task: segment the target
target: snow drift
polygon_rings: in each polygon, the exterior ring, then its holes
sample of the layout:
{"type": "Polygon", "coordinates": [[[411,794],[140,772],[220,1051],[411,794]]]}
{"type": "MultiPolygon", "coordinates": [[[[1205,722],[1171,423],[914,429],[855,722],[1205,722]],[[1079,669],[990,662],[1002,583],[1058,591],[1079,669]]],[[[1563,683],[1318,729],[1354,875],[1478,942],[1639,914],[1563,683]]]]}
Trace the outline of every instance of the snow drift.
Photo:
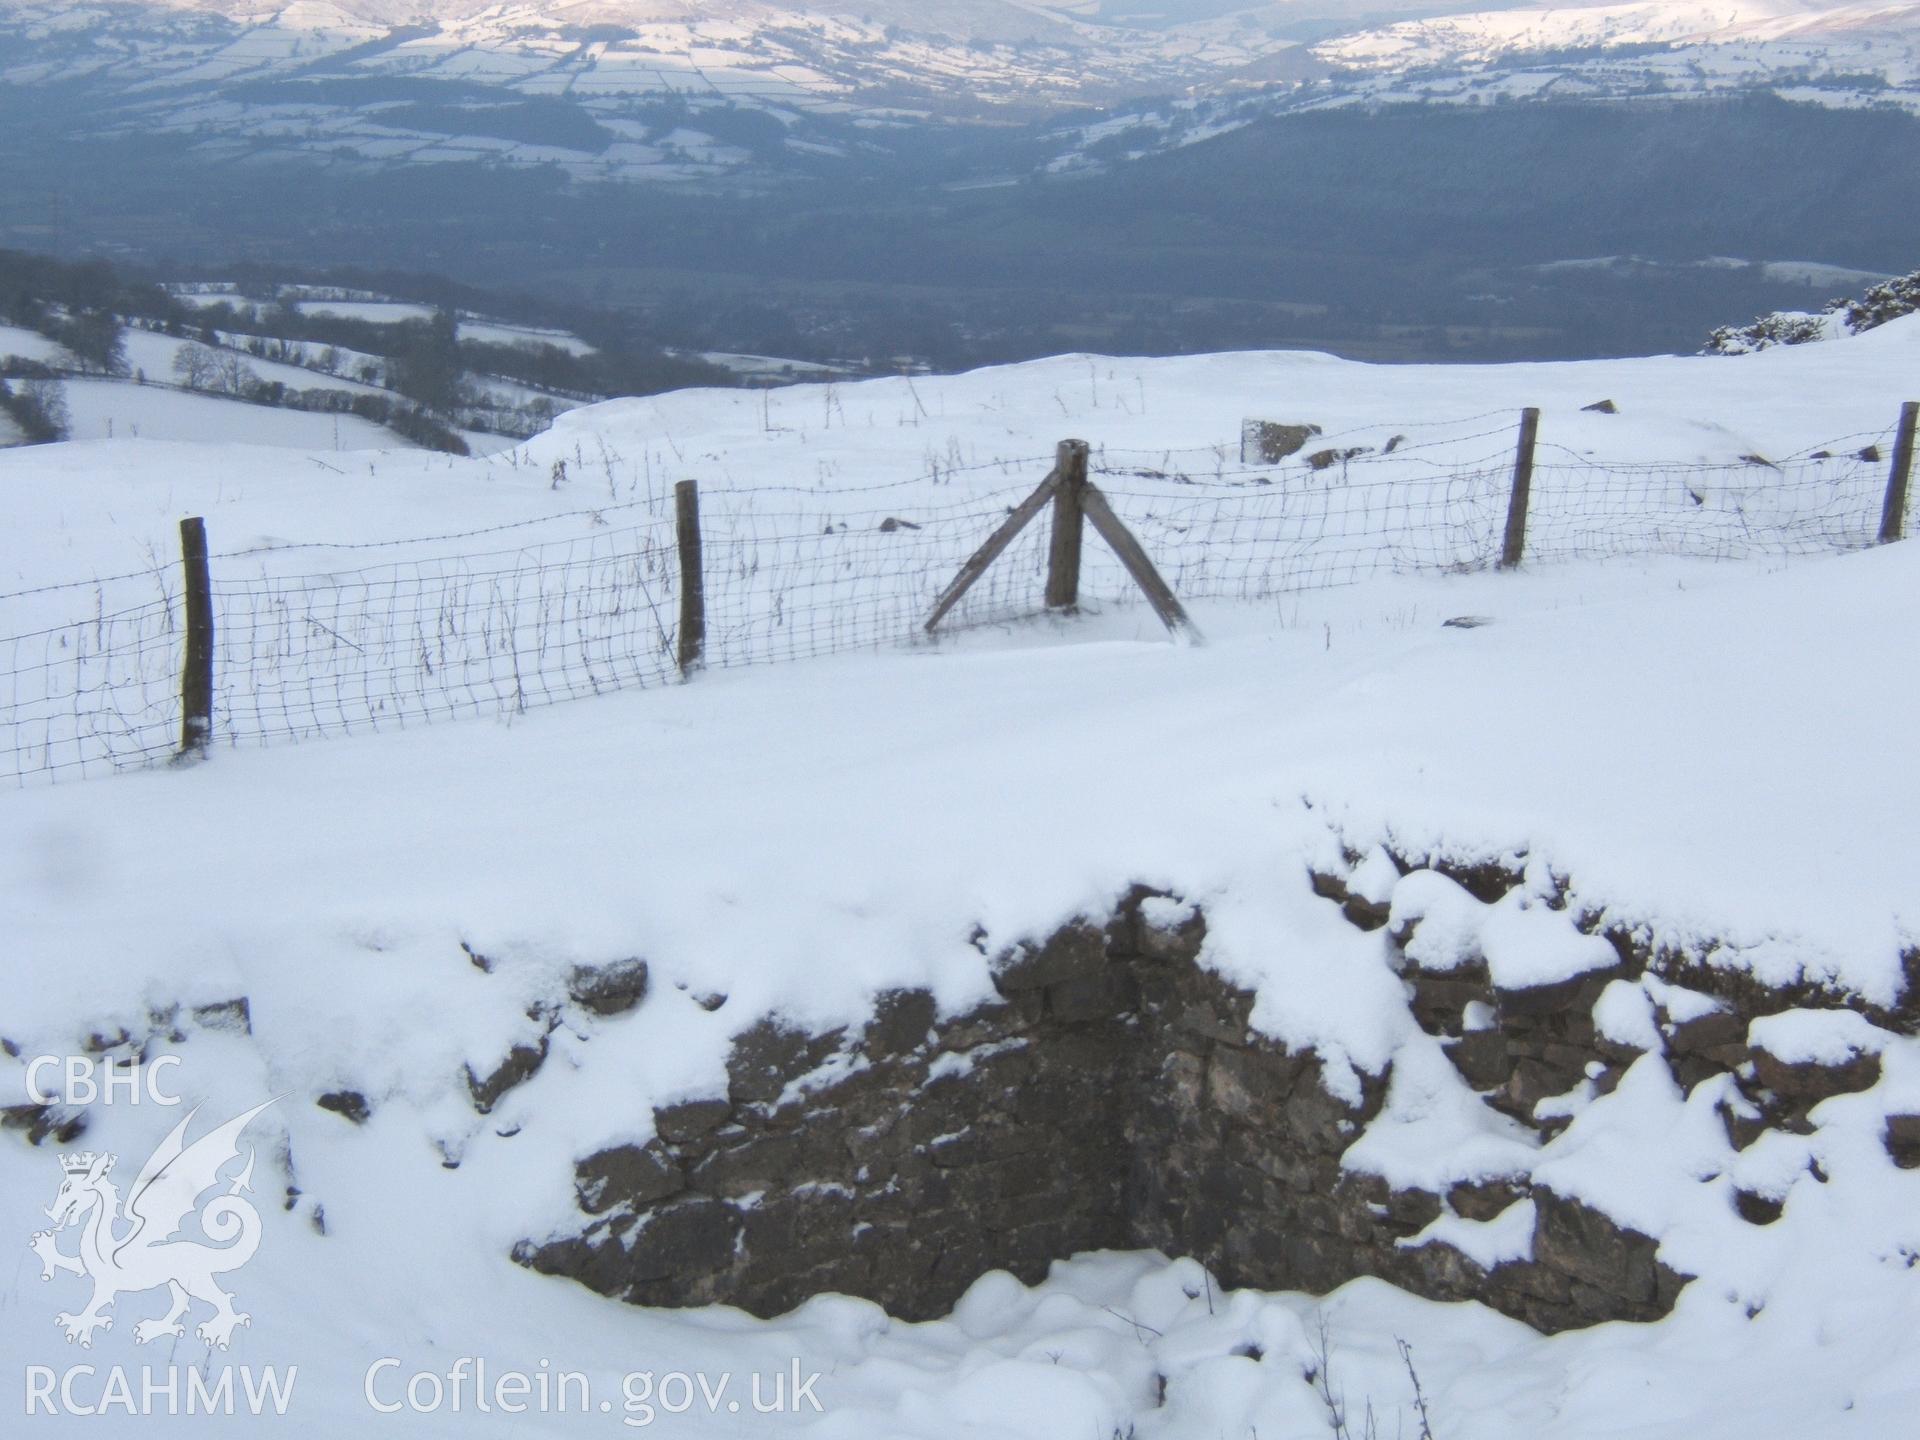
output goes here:
{"type": "MultiPolygon", "coordinates": [[[[575,1433],[622,1419],[625,1375],[820,1370],[825,1414],[790,1417],[821,1434],[1327,1434],[1335,1413],[1414,1416],[1406,1340],[1438,1435],[1805,1434],[1846,1417],[1863,1434],[1898,1434],[1909,1415],[1920,1199],[1904,1117],[1920,1112],[1907,1005],[1920,804],[1906,752],[1914,682],[1901,665],[1920,562],[1903,548],[1738,566],[1667,557],[1392,579],[1262,603],[1197,606],[1209,648],[1171,649],[1135,611],[984,633],[957,647],[743,671],[486,722],[217,755],[208,764],[18,793],[6,805],[4,899],[15,980],[0,1015],[12,1105],[37,1054],[178,1055],[180,1089],[223,1119],[276,1094],[255,1176],[265,1233],[235,1286],[253,1319],[228,1352],[142,1350],[125,1324],[98,1338],[90,1365],[298,1364],[287,1433],[330,1433],[372,1417],[363,1381],[377,1361],[444,1375],[458,1357],[587,1374],[608,1412],[383,1415],[400,1434],[575,1433]],[[1119,903],[1138,883],[1205,912],[1204,971],[1249,997],[1245,1020],[1268,1046],[1314,1059],[1330,1096],[1363,1099],[1341,1172],[1440,1197],[1414,1235],[1494,1269],[1540,1233],[1532,1193],[1494,1210],[1479,1188],[1516,1173],[1613,1216],[1687,1283],[1664,1320],[1545,1336],[1472,1302],[1439,1304],[1364,1278],[1328,1294],[1228,1292],[1194,1260],[1115,1252],[1064,1260],[1037,1289],[986,1274],[938,1321],[907,1325],[868,1301],[821,1295],[780,1318],[624,1307],[513,1263],[515,1243],[578,1223],[580,1162],[652,1138],[653,1111],[725,1094],[735,1041],[769,1016],[813,1035],[866,1026],[883,991],[925,990],[938,1024],[996,999],[996,959],[1119,903]],[[1454,1059],[1496,1020],[1500,994],[1592,979],[1592,1044],[1614,1047],[1614,1074],[1482,1095],[1454,1059]],[[577,973],[645,959],[645,1002],[609,1015],[568,997],[577,973]],[[1519,882],[1495,899],[1421,865],[1433,861],[1518,865],[1519,882]],[[544,1039],[539,1067],[477,1109],[473,1084],[544,1039]],[[1646,966],[1609,975],[1596,936],[1631,934],[1646,966]],[[1454,997],[1437,1035],[1416,1013],[1454,997]]],[[[1459,370],[1347,366],[1318,356],[1058,361],[942,381],[669,397],[582,413],[515,461],[369,457],[366,475],[235,449],[115,442],[0,457],[19,534],[50,538],[4,558],[16,586],[124,569],[190,511],[242,544],[365,540],[581,510],[593,466],[553,490],[551,462],[609,446],[616,480],[782,474],[814,496],[923,471],[928,452],[973,464],[1043,452],[1064,426],[1160,452],[1226,442],[1250,413],[1390,435],[1406,423],[1539,403],[1570,445],[1604,442],[1654,460],[1777,455],[1888,425],[1911,375],[1912,320],[1834,344],[1747,357],[1459,370]]],[[[117,1105],[57,1108],[0,1144],[0,1211],[21,1247],[0,1329],[23,1364],[72,1365],[54,1320],[77,1281],[41,1282],[27,1244],[60,1181],[57,1145],[146,1155],[173,1117],[117,1105]]],[[[773,1422],[720,1409],[674,1420],[712,1434],[773,1422]]]]}

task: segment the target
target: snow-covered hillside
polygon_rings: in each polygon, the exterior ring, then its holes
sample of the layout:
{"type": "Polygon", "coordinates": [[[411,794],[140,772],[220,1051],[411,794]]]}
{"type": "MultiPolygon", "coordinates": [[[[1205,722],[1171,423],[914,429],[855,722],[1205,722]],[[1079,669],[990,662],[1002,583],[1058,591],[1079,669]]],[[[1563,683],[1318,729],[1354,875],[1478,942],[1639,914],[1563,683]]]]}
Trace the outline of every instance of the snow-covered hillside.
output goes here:
{"type": "Polygon", "coordinates": [[[1770,93],[1798,103],[1847,109],[1888,108],[1920,115],[1920,8],[1913,5],[1825,5],[1792,0],[1700,5],[1681,0],[1632,0],[1631,4],[1523,5],[1435,14],[1344,29],[1306,47],[1293,83],[1248,94],[1203,89],[1144,107],[1121,106],[1092,125],[1069,125],[1051,169],[1068,172],[1199,143],[1271,115],[1397,104],[1495,105],[1518,102],[1681,101],[1770,93]]]}
{"type": "Polygon", "coordinates": [[[348,477],[322,478],[301,458],[260,471],[253,457],[213,443],[171,450],[51,448],[0,455],[14,505],[33,520],[36,542],[0,555],[0,588],[9,591],[135,569],[149,547],[167,553],[181,514],[205,513],[223,550],[312,542],[344,545],[551,519],[555,531],[617,506],[659,504],[676,479],[697,479],[709,505],[768,486],[825,518],[886,503],[949,503],[1038,482],[1062,437],[1088,438],[1099,462],[1162,469],[1175,495],[1182,467],[1198,479],[1239,470],[1241,423],[1248,418],[1320,425],[1312,446],[1386,445],[1396,433],[1426,426],[1447,461],[1507,460],[1519,409],[1542,407],[1542,443],[1606,462],[1716,467],[1801,455],[1844,437],[1886,437],[1908,389],[1920,328],[1910,317],[1838,344],[1739,358],[1672,356],[1608,362],[1374,366],[1306,352],[1252,352],[1158,360],[1071,356],[944,377],[892,378],[771,390],[690,390],[576,409],[523,448],[467,462],[398,453],[364,457],[348,477]],[[11,483],[13,475],[57,477],[57,494],[44,486],[11,483]],[[153,454],[171,455],[164,486],[154,483],[153,454]],[[1582,408],[1610,398],[1614,415],[1582,408]]]}
{"type": "Polygon", "coordinates": [[[1677,0],[1632,0],[1628,3],[1504,8],[1407,21],[1323,44],[1319,53],[1344,65],[1381,69],[1483,62],[1518,52],[1654,45],[1717,44],[1819,37],[1833,39],[1857,31],[1892,37],[1920,30],[1920,5],[1824,5],[1803,0],[1745,0],[1745,4],[1681,3],[1677,0]]]}
{"type": "MultiPolygon", "coordinates": [[[[820,8],[743,0],[722,7],[522,4],[444,7],[424,23],[413,7],[300,5],[260,12],[259,7],[143,5],[116,0],[80,8],[34,0],[4,0],[0,25],[15,50],[0,70],[0,84],[79,78],[154,92],[136,103],[137,112],[164,111],[171,127],[278,135],[289,142],[401,146],[420,125],[381,125],[311,82],[405,78],[447,81],[456,102],[476,86],[497,87],[505,98],[563,100],[605,120],[622,117],[636,97],[680,96],[767,109],[790,125],[800,112],[924,115],[929,108],[965,117],[1062,101],[1103,101],[1225,77],[1294,43],[1259,34],[1218,41],[1202,31],[1134,31],[993,0],[942,7],[874,5],[820,8]],[[221,90],[277,79],[307,82],[271,103],[221,90]]],[[[460,149],[493,150],[505,160],[575,159],[567,142],[488,146],[499,134],[483,124],[470,133],[439,131],[460,149]]],[[[642,122],[634,134],[619,133],[622,165],[636,165],[643,149],[679,152],[642,122]]]]}
{"type": "MultiPolygon", "coordinates": [[[[171,365],[185,341],[137,331],[127,338],[128,363],[140,379],[99,377],[67,379],[57,383],[68,417],[67,434],[75,441],[130,439],[188,442],[216,436],[229,443],[289,447],[303,451],[381,450],[393,448],[398,438],[383,427],[350,414],[326,415],[271,408],[213,395],[191,393],[174,383],[171,365]]],[[[23,358],[55,365],[73,365],[73,357],[40,334],[0,325],[0,359],[23,358]]],[[[248,365],[259,378],[301,385],[317,383],[316,377],[295,368],[262,363],[248,365]]],[[[18,443],[20,438],[11,432],[0,434],[0,447],[18,443]]],[[[351,382],[339,382],[339,388],[354,388],[351,382]]]]}
{"type": "MultiPolygon", "coordinates": [[[[216,319],[226,329],[180,325],[178,312],[161,318],[139,313],[120,332],[111,375],[38,330],[0,324],[0,374],[17,373],[51,386],[66,420],[59,428],[70,439],[214,440],[330,451],[391,448],[410,433],[378,423],[413,404],[400,390],[408,323],[433,321],[435,307],[324,287],[284,286],[269,298],[247,298],[228,282],[174,285],[168,293],[196,319],[216,319]],[[351,332],[364,343],[382,346],[382,354],[300,337],[300,320],[345,320],[379,328],[351,332]],[[278,306],[298,317],[290,326],[273,318],[278,306]]],[[[596,355],[596,348],[567,331],[511,323],[461,311],[450,318],[446,343],[458,380],[444,402],[451,426],[438,440],[455,435],[470,451],[495,452],[544,427],[552,415],[597,397],[494,372],[537,363],[545,351],[576,359],[596,355]],[[495,347],[471,352],[460,366],[459,344],[495,347]]],[[[27,438],[8,429],[0,446],[22,443],[27,438]]],[[[59,310],[41,325],[58,335],[59,310]]]]}
{"type": "Polygon", "coordinates": [[[859,160],[866,130],[1114,107],[1123,118],[1086,138],[1128,129],[1187,144],[1260,114],[1333,105],[1707,95],[1764,89],[1816,104],[1920,108],[1920,9],[1911,4],[1823,4],[1816,0],[1677,0],[1442,11],[1427,6],[1255,5],[1206,20],[1144,19],[1137,27],[1098,21],[1063,9],[986,0],[931,6],[733,4],[395,5],[382,0],[285,6],[0,0],[0,86],[85,86],[92,99],[72,117],[75,131],[106,138],[176,136],[206,151],[330,162],[346,152],[382,166],[467,163],[558,168],[577,182],[705,183],[803,172],[822,160],[859,160]]]}
{"type": "Polygon", "coordinates": [[[1817,5],[1781,0],[1732,5],[1691,4],[1654,0],[1649,3],[1517,7],[1410,20],[1339,37],[1314,47],[1320,60],[1369,77],[1334,98],[1333,103],[1421,100],[1479,104],[1518,100],[1577,100],[1624,96],[1707,97],[1766,90],[1803,103],[1845,107],[1888,106],[1920,114],[1920,7],[1912,5],[1817,5]]]}
{"type": "MultiPolygon", "coordinates": [[[[1817,983],[1872,1006],[1896,1000],[1916,928],[1910,857],[1920,851],[1920,772],[1903,763],[1915,692],[1901,655],[1920,590],[1920,552],[1905,546],[1740,564],[1645,553],[1459,574],[1409,574],[1249,603],[1195,603],[1208,646],[1172,647],[1141,609],[975,630],[954,644],[751,669],[483,721],[212,755],[207,763],[23,791],[6,802],[0,887],[16,981],[0,1011],[2,1105],[17,1103],[29,1057],[95,1048],[180,1058],[169,1082],[221,1120],[275,1094],[253,1174],[264,1238],[233,1284],[252,1320],[223,1355],[189,1335],[140,1347],[128,1331],[163,1301],[141,1296],[83,1357],[53,1323],[84,1292],[71,1274],[45,1284],[27,1246],[63,1178],[54,1146],[0,1134],[0,1231],[19,1243],[0,1309],[0,1405],[24,1408],[24,1366],[298,1365],[297,1393],[270,1433],[324,1436],[375,1421],[401,1436],[582,1435],[638,1420],[626,1374],[819,1372],[819,1415],[650,1414],[681,1433],[945,1436],[1323,1436],[1332,1429],[1314,1378],[1332,1358],[1346,1405],[1388,1433],[1420,1433],[1399,1339],[1410,1341],[1438,1437],[1900,1435],[1909,1424],[1920,1295],[1920,1179],[1881,1149],[1881,1124],[1920,1103],[1920,1040],[1871,1028],[1880,1079],[1812,1111],[1812,1132],[1733,1151],[1703,1086],[1689,1099],[1651,1054],[1533,1156],[1587,1194],[1631,1192],[1638,1223],[1696,1278],[1666,1320],[1544,1336],[1473,1304],[1437,1305],[1362,1279],[1329,1296],[1221,1294],[1192,1262],[1142,1254],[1079,1257],[1034,1291],[989,1274],[945,1321],[908,1326],[866,1302],[824,1295],[782,1319],[627,1308],[513,1264],[511,1246],[574,1215],[573,1162],[610,1142],[645,1141],[648,1107],[725,1090],[728,1040],[770,1012],[818,1029],[862,1020],[881,989],[926,985],[949,1014],[992,994],[989,956],[1150,883],[1207,907],[1207,962],[1258,991],[1257,1024],[1339,1066],[1400,1068],[1369,1148],[1392,1164],[1515,1140],[1380,997],[1401,998],[1387,934],[1343,928],[1307,877],[1343,845],[1529,858],[1574,888],[1560,923],[1589,908],[1768,984],[1817,983]],[[376,1400],[468,1356],[500,1369],[583,1371],[596,1403],[567,1414],[371,1412],[368,1369],[390,1356],[376,1400]],[[632,956],[650,963],[651,997],[630,1015],[558,1010],[548,1062],[486,1115],[469,1088],[517,1043],[571,969],[632,956]],[[1751,1225],[1729,1207],[1734,1183],[1783,1198],[1775,1223],[1751,1225]],[[336,1108],[347,1089],[371,1105],[358,1124],[336,1108]]],[[[713,541],[784,517],[812,530],[883,508],[903,518],[1032,485],[1065,435],[1088,437],[1118,505],[1168,507],[1237,468],[1243,419],[1319,424],[1330,447],[1409,445],[1395,483],[1507,445],[1518,406],[1541,407],[1543,441],[1610,466],[1746,467],[1738,514],[1764,517],[1774,462],[1836,442],[1883,443],[1920,358],[1920,316],[1837,342],[1744,356],[1473,368],[1369,367],[1312,355],[1061,359],[955,377],[657,397],[580,410],[509,456],[323,456],[121,440],[0,454],[8,592],[142,568],[184,514],[204,514],[233,584],[256,566],[342,574],[366,561],[346,547],[538,520],[533,536],[590,535],[683,477],[699,479],[713,541]]],[[[139,1161],[177,1116],[96,1105],[82,1144],[139,1161]]],[[[7,594],[3,613],[49,624],[72,596],[7,594]]],[[[1303,496],[1308,464],[1295,457],[1246,487],[1303,496]]],[[[1769,1043],[1812,1045],[1845,1027],[1791,1021],[1769,1043]]],[[[440,551],[517,550],[529,536],[466,536],[440,551]]],[[[207,1419],[159,1416],[142,1433],[197,1433],[207,1419]]],[[[66,1433],[84,1421],[40,1412],[24,1433],[66,1433]]],[[[1653,1003],[1628,984],[1615,1008],[1653,1003]]]]}

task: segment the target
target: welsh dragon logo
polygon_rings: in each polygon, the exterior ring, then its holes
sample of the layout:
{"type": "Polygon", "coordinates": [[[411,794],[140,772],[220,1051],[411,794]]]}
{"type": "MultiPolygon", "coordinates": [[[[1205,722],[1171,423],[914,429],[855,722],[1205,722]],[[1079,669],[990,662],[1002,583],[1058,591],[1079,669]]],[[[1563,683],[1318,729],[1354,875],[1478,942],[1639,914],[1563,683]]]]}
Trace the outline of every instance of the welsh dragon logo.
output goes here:
{"type": "Polygon", "coordinates": [[[64,1270],[93,1281],[92,1299],[80,1313],[61,1312],[55,1319],[69,1341],[90,1349],[94,1332],[113,1328],[107,1312],[120,1295],[166,1287],[171,1300],[165,1316],[136,1322],[133,1333],[140,1344],[184,1334],[182,1319],[196,1300],[212,1306],[215,1313],[196,1327],[196,1334],[214,1348],[227,1349],[236,1327],[250,1324],[251,1316],[234,1308],[232,1294],[221,1288],[215,1278],[246,1263],[256,1252],[260,1236],[259,1213],[241,1194],[251,1189],[254,1154],[249,1148],[243,1169],[197,1212],[200,1228],[213,1245],[174,1237],[195,1211],[199,1197],[221,1183],[220,1171],[240,1156],[238,1140],[249,1123],[275,1101],[268,1100],[187,1145],[185,1135],[199,1108],[190,1111],[156,1148],[134,1180],[124,1206],[110,1176],[118,1156],[90,1151],[60,1156],[64,1179],[47,1215],[55,1224],[33,1236],[29,1246],[43,1263],[43,1281],[64,1270]],[[61,1231],[80,1226],[78,1254],[63,1253],[56,1243],[61,1231]]]}

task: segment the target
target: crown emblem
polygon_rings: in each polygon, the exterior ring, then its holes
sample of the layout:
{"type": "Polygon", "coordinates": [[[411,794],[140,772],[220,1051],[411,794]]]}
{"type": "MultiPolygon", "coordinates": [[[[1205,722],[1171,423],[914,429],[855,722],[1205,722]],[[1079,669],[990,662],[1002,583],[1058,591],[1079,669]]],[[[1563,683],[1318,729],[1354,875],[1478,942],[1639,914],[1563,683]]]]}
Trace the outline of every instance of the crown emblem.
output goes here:
{"type": "MultiPolygon", "coordinates": [[[[96,1160],[100,1158],[95,1152],[79,1152],[71,1154],[63,1154],[60,1158],[63,1169],[69,1176],[84,1176],[90,1172],[96,1160]]],[[[102,1168],[103,1174],[111,1169],[115,1158],[108,1155],[102,1168]]]]}

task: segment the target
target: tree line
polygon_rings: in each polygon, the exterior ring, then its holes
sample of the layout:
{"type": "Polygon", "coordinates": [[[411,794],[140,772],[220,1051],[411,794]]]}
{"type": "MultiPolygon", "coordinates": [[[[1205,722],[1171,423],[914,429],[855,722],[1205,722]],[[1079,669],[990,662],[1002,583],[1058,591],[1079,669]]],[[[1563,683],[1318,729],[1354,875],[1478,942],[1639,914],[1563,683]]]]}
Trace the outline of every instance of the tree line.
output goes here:
{"type": "MultiPolygon", "coordinates": [[[[428,318],[381,322],[340,315],[306,313],[282,298],[279,284],[265,281],[211,304],[190,306],[149,278],[132,276],[101,260],[70,261],[0,248],[0,322],[31,329],[62,346],[73,358],[72,374],[127,377],[126,322],[185,341],[174,361],[173,380],[186,389],[268,406],[360,415],[430,448],[465,454],[456,425],[526,436],[546,427],[556,407],[550,402],[503,406],[480,392],[470,377],[501,380],[583,403],[697,385],[732,385],[733,377],[722,368],[652,350],[597,349],[581,355],[564,346],[537,342],[522,345],[463,339],[455,305],[441,302],[428,318]],[[338,375],[342,349],[370,356],[354,379],[394,392],[390,397],[262,380],[236,351],[242,347],[253,356],[338,375]],[[309,344],[326,347],[311,358],[309,344]]],[[[67,422],[57,374],[23,375],[0,396],[0,406],[29,439],[64,438],[67,422]]]]}

